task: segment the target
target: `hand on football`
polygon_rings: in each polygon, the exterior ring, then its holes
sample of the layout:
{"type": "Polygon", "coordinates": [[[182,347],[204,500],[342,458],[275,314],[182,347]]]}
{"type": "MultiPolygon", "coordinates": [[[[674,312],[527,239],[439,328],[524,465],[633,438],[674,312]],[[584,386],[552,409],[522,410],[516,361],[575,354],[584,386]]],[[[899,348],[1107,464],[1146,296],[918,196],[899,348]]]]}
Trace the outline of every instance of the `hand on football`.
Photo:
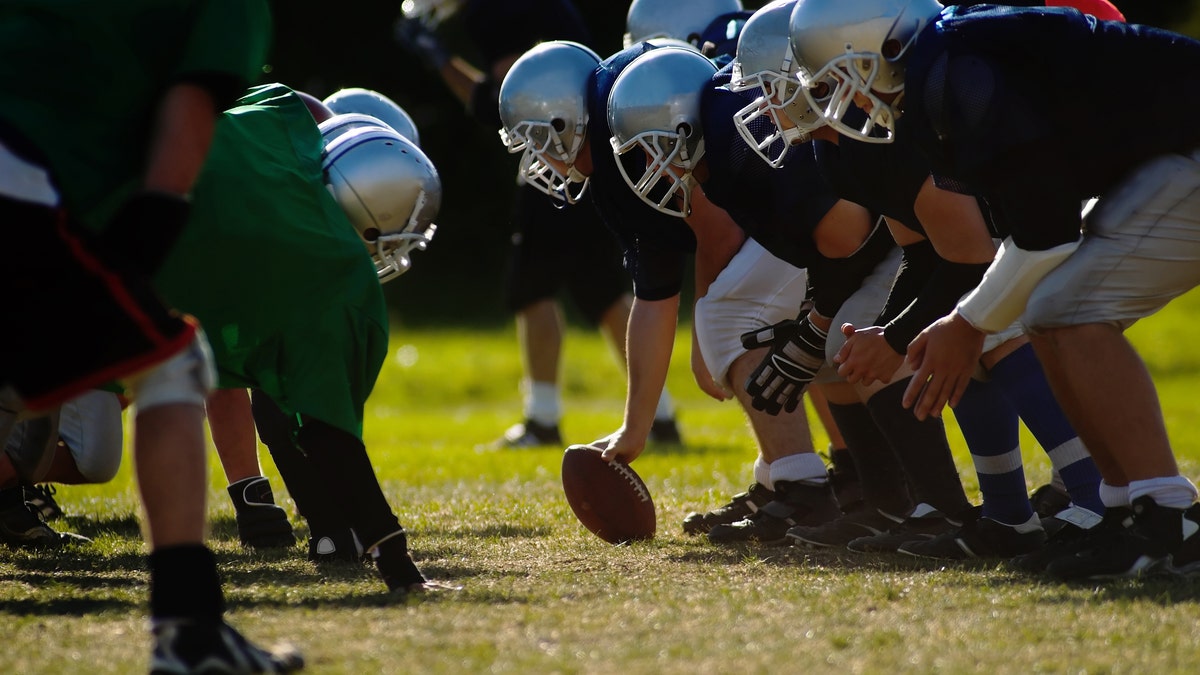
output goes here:
{"type": "Polygon", "coordinates": [[[602,450],[602,459],[607,462],[611,462],[619,457],[627,463],[631,463],[643,452],[647,438],[647,434],[638,435],[629,433],[624,425],[607,436],[595,441],[591,445],[602,450]]]}

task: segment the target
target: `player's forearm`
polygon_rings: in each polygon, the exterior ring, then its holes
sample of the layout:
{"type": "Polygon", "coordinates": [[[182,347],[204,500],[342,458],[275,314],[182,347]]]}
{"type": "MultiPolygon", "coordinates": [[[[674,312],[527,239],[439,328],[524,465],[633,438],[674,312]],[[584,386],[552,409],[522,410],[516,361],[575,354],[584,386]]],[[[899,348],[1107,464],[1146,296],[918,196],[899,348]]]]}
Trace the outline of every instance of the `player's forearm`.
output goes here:
{"type": "Polygon", "coordinates": [[[653,301],[635,299],[629,318],[627,333],[628,367],[628,386],[624,419],[624,425],[627,432],[648,435],[659,399],[665,383],[673,348],[680,296],[676,295],[666,299],[653,301]]]}

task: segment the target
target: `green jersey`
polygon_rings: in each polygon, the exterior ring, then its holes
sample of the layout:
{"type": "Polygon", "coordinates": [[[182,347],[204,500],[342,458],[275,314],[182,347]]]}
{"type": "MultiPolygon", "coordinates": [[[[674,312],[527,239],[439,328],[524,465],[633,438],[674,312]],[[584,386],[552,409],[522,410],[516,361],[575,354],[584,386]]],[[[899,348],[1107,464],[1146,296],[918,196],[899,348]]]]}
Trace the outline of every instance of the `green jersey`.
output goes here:
{"type": "Polygon", "coordinates": [[[91,228],[103,225],[143,173],[158,99],[173,82],[195,81],[233,92],[243,91],[260,77],[271,29],[267,0],[122,0],[115,2],[88,0],[3,0],[0,4],[0,122],[31,142],[44,155],[68,210],[91,228]]]}
{"type": "Polygon", "coordinates": [[[321,169],[322,136],[302,100],[283,85],[267,85],[253,90],[219,118],[208,160],[194,190],[191,220],[155,282],[169,304],[198,317],[212,346],[222,387],[253,387],[266,392],[288,415],[305,414],[361,437],[363,406],[387,354],[388,316],[373,262],[361,239],[325,186],[321,169]]]}

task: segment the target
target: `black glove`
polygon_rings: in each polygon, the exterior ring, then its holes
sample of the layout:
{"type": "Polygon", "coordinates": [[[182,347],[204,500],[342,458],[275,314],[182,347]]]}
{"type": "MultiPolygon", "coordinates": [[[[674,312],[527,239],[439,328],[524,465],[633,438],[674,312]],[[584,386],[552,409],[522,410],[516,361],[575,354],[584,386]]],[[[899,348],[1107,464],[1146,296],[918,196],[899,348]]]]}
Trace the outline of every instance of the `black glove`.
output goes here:
{"type": "Polygon", "coordinates": [[[778,415],[781,411],[792,412],[798,407],[803,392],[824,363],[827,333],[813,325],[806,316],[797,320],[787,320],[768,327],[745,333],[740,337],[746,350],[769,346],[769,352],[745,383],[745,389],[752,397],[752,407],[772,415],[778,415]]]}
{"type": "Polygon", "coordinates": [[[190,203],[181,195],[159,192],[138,192],[128,199],[113,218],[108,227],[98,238],[99,255],[110,265],[119,271],[138,274],[150,278],[156,274],[186,226],[190,210],[190,203]]]}
{"type": "Polygon", "coordinates": [[[437,72],[449,61],[450,55],[434,31],[430,28],[420,18],[409,18],[402,16],[394,26],[394,36],[400,47],[420,60],[423,66],[430,71],[437,72]]]}

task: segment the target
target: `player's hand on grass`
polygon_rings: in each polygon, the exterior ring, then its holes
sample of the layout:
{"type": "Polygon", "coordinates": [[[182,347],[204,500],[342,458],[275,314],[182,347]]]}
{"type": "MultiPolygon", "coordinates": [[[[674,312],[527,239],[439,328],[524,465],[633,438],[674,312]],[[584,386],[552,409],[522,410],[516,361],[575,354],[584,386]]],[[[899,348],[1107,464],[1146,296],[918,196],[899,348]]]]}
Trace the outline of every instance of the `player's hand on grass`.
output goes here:
{"type": "Polygon", "coordinates": [[[799,405],[803,392],[824,363],[827,332],[813,325],[807,315],[797,320],[789,320],[743,334],[740,339],[747,350],[767,347],[768,351],[760,364],[747,379],[744,389],[751,395],[753,408],[777,416],[782,411],[793,412],[799,405]]]}
{"type": "Polygon", "coordinates": [[[966,321],[956,311],[925,328],[909,345],[906,361],[915,371],[901,401],[905,408],[911,408],[918,419],[924,419],[929,416],[940,417],[945,405],[956,406],[965,391],[982,353],[985,335],[966,321]]]}
{"type": "Polygon", "coordinates": [[[859,329],[848,323],[842,325],[841,330],[847,340],[833,360],[838,367],[838,373],[850,383],[868,386],[876,382],[889,382],[904,363],[905,355],[896,353],[884,337],[884,328],[875,325],[859,329]]]}

